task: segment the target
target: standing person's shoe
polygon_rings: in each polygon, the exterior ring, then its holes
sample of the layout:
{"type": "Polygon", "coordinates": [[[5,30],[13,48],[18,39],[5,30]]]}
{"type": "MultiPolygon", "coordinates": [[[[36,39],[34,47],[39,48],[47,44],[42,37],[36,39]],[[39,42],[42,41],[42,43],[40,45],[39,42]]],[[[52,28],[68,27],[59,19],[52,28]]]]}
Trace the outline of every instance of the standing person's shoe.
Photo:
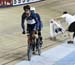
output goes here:
{"type": "Polygon", "coordinates": [[[22,34],[25,34],[25,31],[23,31],[22,34]]]}
{"type": "Polygon", "coordinates": [[[67,41],[68,44],[73,44],[73,41],[69,40],[71,41],[67,41]]]}

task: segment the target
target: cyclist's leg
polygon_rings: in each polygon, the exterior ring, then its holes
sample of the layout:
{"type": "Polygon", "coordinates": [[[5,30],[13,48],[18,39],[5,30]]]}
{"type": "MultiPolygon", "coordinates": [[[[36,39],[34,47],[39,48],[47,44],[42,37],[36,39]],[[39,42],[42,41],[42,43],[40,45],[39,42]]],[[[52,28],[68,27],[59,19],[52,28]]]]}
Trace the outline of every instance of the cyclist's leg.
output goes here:
{"type": "Polygon", "coordinates": [[[31,43],[32,41],[32,37],[36,36],[33,34],[35,33],[34,28],[35,24],[28,24],[27,27],[28,38],[30,41],[31,43]]]}
{"type": "Polygon", "coordinates": [[[43,28],[39,27],[38,32],[38,37],[40,37],[42,41],[42,38],[41,29],[43,28]]]}
{"type": "Polygon", "coordinates": [[[35,35],[35,31],[32,32],[32,37],[33,45],[32,43],[33,47],[33,54],[35,54],[35,46],[36,48],[35,41],[35,37],[36,39],[35,35]]]}
{"type": "Polygon", "coordinates": [[[40,46],[42,47],[43,42],[42,39],[41,30],[38,30],[38,36],[40,39],[40,46]]]}
{"type": "Polygon", "coordinates": [[[30,26],[31,25],[27,24],[27,35],[28,39],[27,37],[28,40],[27,41],[29,45],[31,43],[30,34],[30,26]]]}
{"type": "Polygon", "coordinates": [[[33,53],[35,53],[35,32],[34,27],[35,29],[35,24],[33,24],[32,23],[30,32],[31,42],[33,42],[32,45],[33,49],[32,47],[33,53]]]}
{"type": "Polygon", "coordinates": [[[28,37],[28,44],[31,44],[32,40],[32,39],[30,35],[26,36],[28,37]]]}
{"type": "Polygon", "coordinates": [[[38,31],[38,36],[42,42],[42,38],[41,31],[38,31]]]}

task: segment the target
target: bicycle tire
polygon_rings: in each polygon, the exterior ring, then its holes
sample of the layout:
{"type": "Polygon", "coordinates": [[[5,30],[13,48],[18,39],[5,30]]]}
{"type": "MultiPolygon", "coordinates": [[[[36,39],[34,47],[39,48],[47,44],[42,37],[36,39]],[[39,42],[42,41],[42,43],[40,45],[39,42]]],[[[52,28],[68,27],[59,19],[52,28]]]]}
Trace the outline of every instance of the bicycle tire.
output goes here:
{"type": "Polygon", "coordinates": [[[32,45],[30,43],[28,46],[27,56],[28,54],[28,61],[32,60],[31,59],[32,53],[32,45]]]}
{"type": "Polygon", "coordinates": [[[40,43],[40,39],[38,37],[37,43],[37,47],[38,55],[41,55],[41,50],[40,43]]]}

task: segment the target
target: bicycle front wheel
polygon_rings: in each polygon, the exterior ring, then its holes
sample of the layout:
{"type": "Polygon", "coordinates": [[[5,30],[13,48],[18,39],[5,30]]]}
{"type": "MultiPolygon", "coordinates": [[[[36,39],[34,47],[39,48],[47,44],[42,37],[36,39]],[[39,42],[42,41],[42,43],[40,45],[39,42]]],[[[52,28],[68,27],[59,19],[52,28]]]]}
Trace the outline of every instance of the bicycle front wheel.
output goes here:
{"type": "Polygon", "coordinates": [[[31,60],[32,52],[32,45],[30,43],[28,46],[27,56],[28,54],[28,60],[30,61],[31,60]]]}

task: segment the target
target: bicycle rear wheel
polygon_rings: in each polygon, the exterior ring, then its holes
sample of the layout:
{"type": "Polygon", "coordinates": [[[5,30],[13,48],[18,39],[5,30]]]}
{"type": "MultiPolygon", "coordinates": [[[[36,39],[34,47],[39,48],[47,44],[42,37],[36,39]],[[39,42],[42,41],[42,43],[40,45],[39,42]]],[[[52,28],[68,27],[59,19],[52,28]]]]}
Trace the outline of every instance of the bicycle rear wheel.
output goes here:
{"type": "Polygon", "coordinates": [[[39,47],[38,50],[38,55],[41,55],[41,47],[39,47]]]}

